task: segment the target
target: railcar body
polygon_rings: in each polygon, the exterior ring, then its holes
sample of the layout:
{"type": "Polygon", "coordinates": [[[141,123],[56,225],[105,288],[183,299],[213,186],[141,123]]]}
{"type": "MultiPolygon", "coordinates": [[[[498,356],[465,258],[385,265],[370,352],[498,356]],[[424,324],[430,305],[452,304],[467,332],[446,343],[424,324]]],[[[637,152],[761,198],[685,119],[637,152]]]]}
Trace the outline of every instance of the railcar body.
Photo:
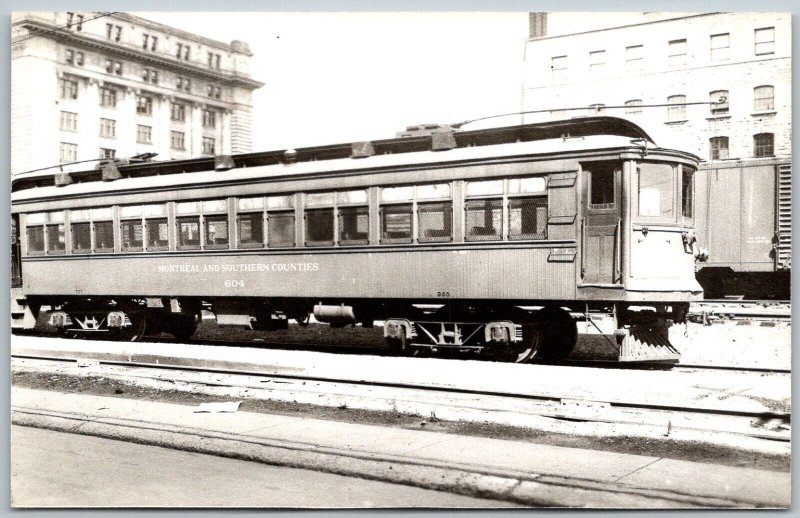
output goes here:
{"type": "Polygon", "coordinates": [[[740,294],[747,298],[788,300],[790,296],[791,246],[791,160],[787,158],[760,158],[748,160],[732,160],[701,164],[697,172],[696,186],[697,192],[696,222],[698,239],[707,244],[711,254],[709,260],[700,266],[698,277],[707,297],[716,298],[740,294]]]}
{"type": "Polygon", "coordinates": [[[304,323],[312,312],[317,319],[337,326],[382,320],[388,344],[402,351],[418,348],[472,350],[504,360],[526,361],[538,356],[565,356],[575,343],[576,325],[568,311],[608,310],[615,315],[621,360],[676,361],[679,354],[669,345],[665,330],[672,321],[682,321],[689,302],[703,297],[694,275],[696,256],[702,256],[694,232],[694,175],[698,160],[686,152],[658,148],[640,128],[620,118],[594,118],[484,130],[435,133],[427,136],[197,160],[131,165],[105,164],[104,170],[18,178],[12,190],[12,217],[19,231],[18,276],[12,303],[16,304],[17,326],[28,328],[41,305],[55,307],[50,323],[67,333],[104,332],[126,339],[139,339],[147,329],[165,330],[185,338],[192,334],[203,303],[212,307],[219,324],[271,329],[285,327],[289,318],[304,323]]]}

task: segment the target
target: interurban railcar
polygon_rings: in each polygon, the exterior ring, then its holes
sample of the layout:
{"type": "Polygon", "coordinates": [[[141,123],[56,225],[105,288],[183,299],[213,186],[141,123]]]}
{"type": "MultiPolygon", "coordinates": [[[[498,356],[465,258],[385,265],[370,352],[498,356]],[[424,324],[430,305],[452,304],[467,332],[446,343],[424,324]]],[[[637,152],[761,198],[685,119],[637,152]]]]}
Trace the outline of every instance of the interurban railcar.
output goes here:
{"type": "Polygon", "coordinates": [[[539,356],[564,357],[577,339],[574,314],[602,310],[614,315],[622,360],[676,360],[679,354],[668,344],[666,327],[684,318],[689,302],[703,297],[695,276],[695,260],[703,255],[694,233],[694,175],[699,159],[685,152],[657,147],[643,130],[626,120],[610,117],[592,118],[470,131],[444,130],[421,136],[183,161],[134,163],[107,162],[90,171],[20,176],[13,182],[12,219],[19,237],[13,248],[15,327],[31,327],[41,306],[53,307],[50,324],[69,334],[98,333],[134,341],[150,330],[168,331],[183,339],[192,335],[202,307],[211,308],[220,324],[266,329],[284,328],[290,318],[305,324],[311,316],[335,326],[383,321],[387,344],[403,352],[422,348],[474,351],[502,360],[526,361],[539,356]]]}

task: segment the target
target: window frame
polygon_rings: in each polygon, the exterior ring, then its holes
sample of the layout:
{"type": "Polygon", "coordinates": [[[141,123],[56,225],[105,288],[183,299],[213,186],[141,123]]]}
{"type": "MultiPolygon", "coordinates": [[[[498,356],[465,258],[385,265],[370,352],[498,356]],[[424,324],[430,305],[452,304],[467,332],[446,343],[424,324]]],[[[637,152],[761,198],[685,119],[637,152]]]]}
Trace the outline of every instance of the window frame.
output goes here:
{"type": "Polygon", "coordinates": [[[753,88],[753,94],[754,102],[753,106],[755,113],[764,112],[775,112],[775,89],[774,85],[760,85],[753,88]],[[765,100],[769,100],[768,107],[758,107],[759,102],[764,102],[765,100]],[[758,96],[762,92],[769,92],[770,96],[758,96]]]}
{"type": "Polygon", "coordinates": [[[720,135],[709,138],[709,154],[710,160],[725,160],[730,158],[729,136],[720,135]],[[720,156],[720,151],[725,150],[724,157],[720,156]],[[720,146],[724,143],[724,147],[720,146]]]}
{"type": "Polygon", "coordinates": [[[775,155],[775,134],[773,133],[763,132],[765,133],[753,134],[753,157],[757,158],[774,157],[775,155]],[[759,142],[759,137],[769,137],[769,146],[768,149],[764,143],[759,142]],[[768,153],[764,152],[759,152],[759,148],[763,148],[769,151],[768,153]]]}

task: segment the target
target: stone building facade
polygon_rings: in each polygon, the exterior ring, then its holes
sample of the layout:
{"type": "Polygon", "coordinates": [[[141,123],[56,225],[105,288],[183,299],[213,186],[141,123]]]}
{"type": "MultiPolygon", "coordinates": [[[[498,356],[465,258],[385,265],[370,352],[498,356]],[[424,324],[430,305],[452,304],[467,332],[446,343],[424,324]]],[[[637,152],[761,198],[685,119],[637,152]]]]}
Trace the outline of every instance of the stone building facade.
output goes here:
{"type": "Polygon", "coordinates": [[[584,13],[555,13],[542,20],[542,13],[531,13],[531,37],[526,43],[522,109],[542,112],[524,116],[527,122],[601,113],[628,118],[642,125],[660,145],[668,145],[692,152],[706,160],[743,159],[791,155],[791,16],[779,13],[716,13],[710,14],[634,13],[606,14],[595,21],[584,13]],[[717,104],[682,104],[713,101],[717,104]],[[581,110],[564,110],[575,107],[585,107],[581,110]]]}
{"type": "Polygon", "coordinates": [[[252,92],[264,84],[250,77],[250,51],[246,43],[235,40],[227,44],[125,13],[69,12],[14,13],[12,18],[11,133],[11,170],[13,174],[70,162],[112,157],[125,158],[144,153],[157,153],[157,160],[180,159],[251,151],[252,92]]]}

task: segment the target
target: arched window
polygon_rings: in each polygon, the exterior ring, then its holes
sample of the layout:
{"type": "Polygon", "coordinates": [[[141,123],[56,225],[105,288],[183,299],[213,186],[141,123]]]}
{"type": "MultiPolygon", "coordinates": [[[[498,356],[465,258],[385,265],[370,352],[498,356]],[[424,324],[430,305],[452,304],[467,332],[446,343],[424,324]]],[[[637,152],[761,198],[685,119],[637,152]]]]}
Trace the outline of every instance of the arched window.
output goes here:
{"type": "Polygon", "coordinates": [[[686,120],[686,95],[674,95],[668,97],[667,101],[670,106],[668,106],[668,121],[682,121],[686,120]]]}
{"type": "Polygon", "coordinates": [[[719,136],[710,138],[710,159],[714,160],[729,159],[729,138],[725,136],[719,136]]]}
{"type": "Polygon", "coordinates": [[[631,100],[625,102],[625,115],[637,115],[642,113],[642,99],[635,99],[631,100]]]}

